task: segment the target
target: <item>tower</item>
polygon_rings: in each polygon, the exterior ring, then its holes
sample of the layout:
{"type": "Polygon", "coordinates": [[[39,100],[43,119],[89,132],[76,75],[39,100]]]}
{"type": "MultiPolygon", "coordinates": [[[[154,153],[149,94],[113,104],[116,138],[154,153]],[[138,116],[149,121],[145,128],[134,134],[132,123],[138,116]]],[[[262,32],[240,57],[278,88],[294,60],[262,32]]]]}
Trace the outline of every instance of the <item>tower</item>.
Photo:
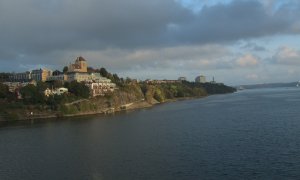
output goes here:
{"type": "Polygon", "coordinates": [[[74,64],[70,64],[69,67],[68,72],[87,72],[87,62],[83,57],[79,56],[80,57],[77,57],[74,64]]]}

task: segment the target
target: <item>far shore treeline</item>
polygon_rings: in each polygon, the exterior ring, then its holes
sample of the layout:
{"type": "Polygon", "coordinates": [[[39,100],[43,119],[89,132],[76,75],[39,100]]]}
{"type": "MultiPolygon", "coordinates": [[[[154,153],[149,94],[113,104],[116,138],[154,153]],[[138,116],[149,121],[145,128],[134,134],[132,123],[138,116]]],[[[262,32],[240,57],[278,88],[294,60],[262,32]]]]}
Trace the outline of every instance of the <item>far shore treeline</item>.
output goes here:
{"type": "MultiPolygon", "coordinates": [[[[121,110],[127,107],[126,104],[130,104],[135,108],[147,107],[157,103],[161,103],[170,100],[175,100],[179,98],[196,98],[216,94],[231,93],[236,91],[236,89],[225,85],[221,83],[202,83],[183,81],[176,81],[168,83],[150,83],[147,81],[139,81],[128,78],[121,78],[116,74],[109,73],[105,68],[95,69],[89,67],[87,72],[96,72],[109,79],[116,84],[116,90],[103,96],[91,97],[89,88],[84,83],[75,81],[70,82],[56,81],[43,82],[41,81],[37,82],[36,85],[29,84],[23,87],[19,91],[22,97],[23,98],[18,98],[14,92],[10,92],[8,86],[2,83],[8,80],[9,73],[0,73],[0,121],[19,120],[39,118],[56,117],[71,115],[93,114],[121,110]],[[48,88],[58,88],[63,87],[68,89],[68,94],[45,96],[44,91],[48,88]]],[[[64,67],[63,72],[67,72],[67,67],[64,67]]]]}

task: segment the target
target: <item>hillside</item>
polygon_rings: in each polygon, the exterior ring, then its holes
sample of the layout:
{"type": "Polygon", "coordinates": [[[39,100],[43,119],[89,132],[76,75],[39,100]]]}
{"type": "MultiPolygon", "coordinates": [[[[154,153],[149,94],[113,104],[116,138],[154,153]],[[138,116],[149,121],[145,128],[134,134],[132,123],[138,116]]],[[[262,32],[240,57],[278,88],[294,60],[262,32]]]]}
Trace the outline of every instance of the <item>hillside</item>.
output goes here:
{"type": "Polygon", "coordinates": [[[104,113],[111,113],[122,110],[129,109],[134,109],[148,107],[158,103],[162,103],[167,101],[185,98],[197,98],[204,97],[208,95],[226,93],[231,93],[235,91],[235,89],[221,84],[210,84],[208,83],[204,84],[184,82],[185,83],[161,84],[151,85],[144,83],[140,84],[132,83],[121,86],[112,93],[105,96],[99,96],[92,98],[75,98],[71,95],[66,95],[62,97],[55,97],[51,102],[49,98],[44,102],[34,101],[29,103],[26,101],[8,102],[4,100],[0,101],[1,108],[0,113],[2,117],[2,120],[21,120],[43,118],[50,118],[93,114],[104,113]]]}

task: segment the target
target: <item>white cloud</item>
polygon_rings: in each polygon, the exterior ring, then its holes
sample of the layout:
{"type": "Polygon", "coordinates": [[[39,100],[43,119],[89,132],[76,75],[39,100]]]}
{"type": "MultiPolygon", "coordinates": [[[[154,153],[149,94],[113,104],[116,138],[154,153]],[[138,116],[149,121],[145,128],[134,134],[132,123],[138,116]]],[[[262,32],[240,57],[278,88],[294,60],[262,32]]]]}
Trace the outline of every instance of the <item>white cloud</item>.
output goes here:
{"type": "Polygon", "coordinates": [[[252,80],[258,80],[259,78],[260,77],[256,74],[248,74],[246,77],[247,79],[252,80]]]}
{"type": "Polygon", "coordinates": [[[253,56],[252,54],[246,54],[240,57],[236,60],[236,64],[240,67],[247,68],[255,67],[258,66],[259,62],[258,64],[258,58],[253,56]]]}
{"type": "Polygon", "coordinates": [[[273,57],[273,60],[275,60],[275,62],[279,64],[290,65],[300,65],[300,51],[294,48],[292,48],[287,46],[283,46],[279,48],[273,57]]]}

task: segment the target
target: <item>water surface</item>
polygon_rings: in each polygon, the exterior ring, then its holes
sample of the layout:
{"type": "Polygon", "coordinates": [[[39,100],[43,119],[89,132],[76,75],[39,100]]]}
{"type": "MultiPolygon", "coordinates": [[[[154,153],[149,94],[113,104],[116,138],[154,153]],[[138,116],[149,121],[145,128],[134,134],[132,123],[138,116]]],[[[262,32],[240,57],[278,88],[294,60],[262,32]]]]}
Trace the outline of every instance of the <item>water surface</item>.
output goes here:
{"type": "Polygon", "coordinates": [[[206,98],[168,103],[160,105],[147,109],[107,116],[96,116],[58,121],[35,122],[5,126],[0,128],[0,180],[14,179],[153,179],[300,179],[300,89],[294,88],[277,88],[279,89],[247,90],[232,94],[211,96],[206,98]]]}

